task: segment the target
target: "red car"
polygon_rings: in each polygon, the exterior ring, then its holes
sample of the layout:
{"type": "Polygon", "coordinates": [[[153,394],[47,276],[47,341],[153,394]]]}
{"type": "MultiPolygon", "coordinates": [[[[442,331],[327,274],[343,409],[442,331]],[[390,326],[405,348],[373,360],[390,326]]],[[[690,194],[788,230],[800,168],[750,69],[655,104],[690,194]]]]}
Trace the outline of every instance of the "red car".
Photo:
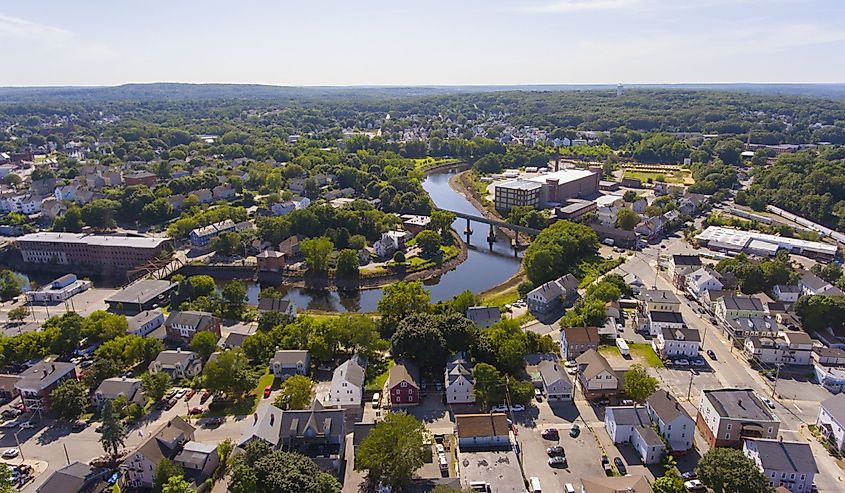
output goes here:
{"type": "Polygon", "coordinates": [[[189,389],[186,394],[185,396],[185,400],[186,402],[190,400],[190,398],[194,396],[195,394],[195,390],[191,389],[189,389]]]}
{"type": "Polygon", "coordinates": [[[265,387],[263,395],[264,398],[268,398],[270,395],[272,390],[272,386],[270,385],[265,387]]]}
{"type": "Polygon", "coordinates": [[[191,408],[189,411],[189,415],[194,415],[201,414],[205,412],[204,408],[200,406],[196,406],[198,407],[191,408]]]}
{"type": "Polygon", "coordinates": [[[208,390],[204,390],[200,398],[200,402],[205,402],[211,395],[211,394],[208,390]]]}

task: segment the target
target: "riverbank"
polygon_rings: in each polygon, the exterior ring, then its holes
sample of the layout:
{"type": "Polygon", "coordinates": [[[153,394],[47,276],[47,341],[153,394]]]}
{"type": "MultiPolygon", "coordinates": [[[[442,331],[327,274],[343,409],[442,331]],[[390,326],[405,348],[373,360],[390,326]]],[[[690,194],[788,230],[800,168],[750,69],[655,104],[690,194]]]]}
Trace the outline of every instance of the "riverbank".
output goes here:
{"type": "MultiPolygon", "coordinates": [[[[485,218],[493,220],[506,221],[500,215],[492,211],[485,205],[475,189],[468,179],[468,174],[472,170],[467,170],[451,176],[449,180],[449,185],[454,191],[462,196],[476,208],[485,218]]],[[[512,241],[515,237],[516,233],[510,230],[498,228],[500,233],[512,241]]]]}

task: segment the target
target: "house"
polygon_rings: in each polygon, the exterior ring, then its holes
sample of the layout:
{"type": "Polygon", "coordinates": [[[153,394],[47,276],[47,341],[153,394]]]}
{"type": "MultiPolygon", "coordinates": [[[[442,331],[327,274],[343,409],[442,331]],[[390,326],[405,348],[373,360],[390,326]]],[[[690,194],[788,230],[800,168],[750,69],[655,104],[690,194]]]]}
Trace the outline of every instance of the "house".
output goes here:
{"type": "Polygon", "coordinates": [[[628,273],[623,276],[625,283],[629,286],[631,290],[635,295],[639,294],[644,286],[644,284],[640,278],[636,274],[632,273],[628,273]]]}
{"type": "Polygon", "coordinates": [[[285,254],[286,258],[293,258],[299,255],[300,251],[300,239],[298,235],[293,235],[279,243],[278,248],[281,253],[285,254]]]}
{"type": "Polygon", "coordinates": [[[163,325],[165,320],[163,312],[159,310],[147,310],[137,314],[137,315],[127,318],[127,334],[132,334],[144,337],[148,335],[163,325]]]}
{"type": "Polygon", "coordinates": [[[310,353],[306,350],[277,350],[270,362],[270,367],[275,377],[283,380],[295,374],[303,375],[307,375],[310,370],[310,353]]]}
{"type": "Polygon", "coordinates": [[[773,287],[772,293],[778,301],[786,303],[795,303],[802,293],[802,288],[798,285],[786,285],[778,284],[773,287]]]}
{"type": "Polygon", "coordinates": [[[725,332],[732,340],[741,342],[748,337],[775,337],[779,331],[779,327],[776,321],[771,317],[763,316],[761,317],[742,317],[731,319],[725,328],[725,332]]]}
{"type": "Polygon", "coordinates": [[[702,434],[711,447],[735,447],[740,445],[743,439],[750,438],[776,438],[779,431],[780,421],[751,389],[741,389],[721,388],[723,389],[703,390],[699,403],[696,421],[696,426],[702,434]]]}
{"type": "Polygon", "coordinates": [[[799,331],[786,331],[778,333],[775,337],[767,336],[752,336],[746,338],[744,348],[746,357],[759,363],[775,365],[781,364],[794,365],[810,365],[813,348],[813,341],[806,333],[799,331]]]}
{"type": "Polygon", "coordinates": [[[329,393],[326,403],[327,406],[338,406],[344,409],[350,409],[357,410],[361,408],[362,404],[363,389],[365,380],[365,371],[367,364],[366,359],[362,356],[356,354],[351,358],[347,360],[334,370],[329,393]]]}
{"type": "Polygon", "coordinates": [[[36,489],[36,493],[75,493],[87,491],[96,483],[102,481],[102,475],[96,474],[93,466],[76,461],[61,468],[53,472],[44,483],[43,483],[36,489]]]}
{"type": "Polygon", "coordinates": [[[20,394],[24,405],[27,412],[31,412],[50,409],[50,394],[63,382],[77,378],[76,366],[72,363],[54,361],[48,357],[16,376],[17,380],[14,385],[16,392],[20,394]]]}
{"type": "Polygon", "coordinates": [[[278,312],[286,314],[292,318],[296,318],[296,305],[289,300],[278,297],[265,297],[260,299],[259,298],[258,308],[259,312],[270,312],[268,311],[278,312]]]}
{"type": "Polygon", "coordinates": [[[474,384],[474,380],[472,372],[472,366],[462,352],[450,357],[446,363],[445,376],[445,391],[447,404],[470,404],[475,403],[475,397],[473,388],[474,384]]]}
{"type": "Polygon", "coordinates": [[[419,405],[420,397],[419,372],[415,365],[408,361],[399,361],[390,367],[388,377],[386,384],[386,392],[389,396],[389,401],[392,408],[396,408],[419,405]]]}
{"type": "Polygon", "coordinates": [[[242,346],[243,342],[252,334],[238,330],[233,330],[226,335],[222,337],[218,342],[218,347],[224,350],[237,348],[242,346]]]}
{"type": "Polygon", "coordinates": [[[235,198],[236,192],[234,188],[230,185],[218,185],[212,189],[212,196],[215,201],[220,200],[231,200],[235,198]]]}
{"type": "Polygon", "coordinates": [[[665,220],[659,216],[651,217],[644,220],[634,228],[634,232],[650,241],[656,239],[662,232],[665,226],[665,220]]]}
{"type": "Polygon", "coordinates": [[[616,222],[616,221],[620,207],[603,206],[599,207],[595,210],[595,215],[600,224],[607,227],[612,227],[616,222]]]}
{"type": "Polygon", "coordinates": [[[309,409],[299,410],[287,410],[282,412],[279,433],[279,445],[282,450],[290,452],[296,452],[311,458],[320,469],[326,471],[338,471],[344,461],[344,455],[346,432],[344,410],[335,408],[326,408],[315,398],[309,409]]]}
{"type": "Polygon", "coordinates": [[[149,373],[166,372],[175,380],[184,378],[190,379],[199,374],[202,368],[202,363],[199,356],[195,353],[190,351],[183,351],[178,348],[175,350],[164,350],[160,352],[156,359],[152,361],[148,367],[149,373]]]}
{"type": "Polygon", "coordinates": [[[164,324],[167,334],[167,338],[174,342],[186,344],[199,332],[211,332],[219,339],[221,335],[220,320],[212,314],[207,312],[193,311],[173,311],[167,318],[164,324]]]}
{"type": "Polygon", "coordinates": [[[183,447],[181,451],[173,458],[173,462],[178,466],[182,468],[185,473],[185,478],[196,487],[200,485],[214,473],[219,464],[219,457],[216,446],[209,444],[193,441],[188,441],[183,447]]]}
{"type": "Polygon", "coordinates": [[[114,400],[122,395],[127,401],[127,403],[135,403],[143,406],[146,402],[146,397],[142,389],[142,381],[136,378],[120,377],[114,377],[103,380],[96,390],[92,399],[95,407],[99,408],[107,401],[114,400]]]}
{"type": "Polygon", "coordinates": [[[204,247],[208,246],[213,238],[223,233],[235,231],[237,225],[230,219],[225,220],[192,230],[189,234],[189,239],[193,247],[204,247]]]}
{"type": "Polygon", "coordinates": [[[134,315],[144,311],[151,310],[167,304],[173,294],[178,288],[178,284],[165,280],[143,279],[131,284],[105,299],[110,311],[134,315]]]}
{"type": "Polygon", "coordinates": [[[685,453],[693,447],[695,422],[693,420],[676,399],[668,391],[658,390],[647,399],[645,405],[652,423],[656,425],[657,430],[668,442],[671,453],[685,453]]]}
{"type": "Polygon", "coordinates": [[[845,394],[839,393],[821,402],[816,425],[821,433],[837,451],[845,451],[845,394]]]}
{"type": "Polygon", "coordinates": [[[582,486],[581,493],[654,493],[646,477],[641,475],[637,476],[628,475],[624,476],[607,477],[603,476],[591,477],[585,477],[581,479],[582,486]]]}
{"type": "Polygon", "coordinates": [[[707,291],[717,291],[722,290],[724,286],[716,272],[708,268],[701,268],[684,276],[685,281],[685,285],[681,286],[694,297],[700,300],[707,291]]]}
{"type": "Polygon", "coordinates": [[[236,443],[242,448],[252,441],[261,440],[268,444],[271,448],[275,449],[279,447],[281,443],[282,415],[282,410],[268,403],[269,404],[259,406],[252,416],[249,423],[236,443]]]}
{"type": "Polygon", "coordinates": [[[686,283],[685,278],[688,275],[702,268],[702,263],[701,258],[697,255],[673,255],[669,265],[669,272],[674,286],[682,290],[686,283]]]}
{"type": "Polygon", "coordinates": [[[701,340],[698,330],[690,328],[663,328],[658,334],[657,339],[653,341],[655,351],[663,358],[671,359],[696,357],[700,349],[701,340]]]}
{"type": "Polygon", "coordinates": [[[557,306],[560,301],[565,306],[569,306],[578,296],[578,291],[579,281],[571,274],[567,274],[557,279],[547,282],[531,291],[526,296],[526,300],[529,308],[532,312],[539,313],[544,313],[549,311],[557,306]]]}
{"type": "Polygon", "coordinates": [[[650,289],[641,292],[640,297],[644,304],[643,311],[680,312],[680,301],[674,293],[668,290],[650,289]]]}
{"type": "Polygon", "coordinates": [[[545,360],[539,363],[538,367],[542,383],[542,391],[548,401],[572,401],[573,397],[573,386],[564,368],[555,361],[545,360]]]}
{"type": "Polygon", "coordinates": [[[845,350],[837,347],[815,347],[811,356],[813,363],[814,371],[816,379],[822,386],[833,393],[838,393],[845,389],[845,350]]]}
{"type": "Polygon", "coordinates": [[[705,206],[707,202],[707,197],[701,194],[688,193],[686,196],[679,199],[679,209],[681,213],[687,216],[693,216],[705,206]]]}
{"type": "Polygon", "coordinates": [[[195,428],[177,416],[162,425],[152,433],[128,454],[120,466],[120,475],[118,483],[121,490],[152,488],[155,482],[156,468],[163,459],[171,459],[175,457],[185,443],[193,440],[195,428]]]}
{"type": "Polygon", "coordinates": [[[381,238],[374,243],[373,247],[377,255],[382,258],[389,258],[397,251],[404,251],[406,247],[406,242],[411,236],[409,232],[405,231],[388,231],[381,234],[381,238]]]}
{"type": "Polygon", "coordinates": [[[262,251],[256,255],[257,266],[259,271],[278,272],[283,271],[286,263],[286,257],[284,253],[274,250],[268,249],[262,251]]]}
{"type": "Polygon", "coordinates": [[[507,417],[504,413],[485,413],[483,414],[459,414],[455,416],[455,424],[459,450],[463,451],[472,450],[507,450],[511,449],[510,428],[507,417]]]}
{"type": "Polygon", "coordinates": [[[651,336],[656,338],[664,329],[678,329],[685,328],[686,326],[683,316],[680,312],[666,311],[649,311],[647,315],[648,329],[651,336]]]}
{"type": "Polygon", "coordinates": [[[487,328],[501,320],[501,313],[499,307],[493,307],[477,306],[468,308],[465,315],[470,320],[479,328],[487,328]]]}
{"type": "Polygon", "coordinates": [[[623,385],[622,374],[612,369],[607,360],[595,350],[590,349],[576,358],[576,362],[579,368],[578,377],[578,382],[587,400],[592,400],[605,397],[614,397],[622,393],[623,385]]]}
{"type": "Polygon", "coordinates": [[[791,442],[782,440],[747,438],[743,446],[743,453],[754,462],[768,480],[771,487],[784,487],[792,493],[803,493],[811,491],[814,478],[819,471],[809,444],[805,442],[791,442]]]}
{"type": "Polygon", "coordinates": [[[605,428],[614,443],[629,443],[637,452],[644,464],[655,464],[661,461],[665,450],[665,446],[659,435],[652,429],[649,415],[645,408],[637,406],[606,407],[605,418],[605,428]]]}
{"type": "Polygon", "coordinates": [[[804,272],[799,280],[798,284],[801,289],[803,295],[841,295],[845,294],[839,289],[811,272],[804,272]]]}
{"type": "Polygon", "coordinates": [[[573,360],[590,349],[597,350],[600,341],[597,327],[565,327],[560,329],[560,350],[561,358],[565,360],[573,360]]]}
{"type": "Polygon", "coordinates": [[[714,313],[716,317],[725,323],[730,323],[731,320],[743,317],[761,317],[765,316],[765,308],[761,300],[755,297],[732,295],[734,296],[724,296],[716,302],[714,313]]]}
{"type": "Polygon", "coordinates": [[[126,186],[145,185],[152,188],[157,182],[157,176],[151,172],[145,171],[138,171],[129,173],[123,175],[123,180],[126,186]]]}

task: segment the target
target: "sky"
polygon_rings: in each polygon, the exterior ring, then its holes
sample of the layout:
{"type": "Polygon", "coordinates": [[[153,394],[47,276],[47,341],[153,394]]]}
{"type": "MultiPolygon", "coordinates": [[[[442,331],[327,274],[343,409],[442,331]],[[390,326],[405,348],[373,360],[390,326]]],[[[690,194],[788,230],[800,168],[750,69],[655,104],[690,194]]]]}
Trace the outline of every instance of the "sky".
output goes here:
{"type": "Polygon", "coordinates": [[[252,83],[279,85],[458,85],[636,83],[799,82],[845,83],[845,0],[284,0],[268,1],[246,0],[108,0],[0,0],[0,86],[114,85],[145,82],[252,83]]]}

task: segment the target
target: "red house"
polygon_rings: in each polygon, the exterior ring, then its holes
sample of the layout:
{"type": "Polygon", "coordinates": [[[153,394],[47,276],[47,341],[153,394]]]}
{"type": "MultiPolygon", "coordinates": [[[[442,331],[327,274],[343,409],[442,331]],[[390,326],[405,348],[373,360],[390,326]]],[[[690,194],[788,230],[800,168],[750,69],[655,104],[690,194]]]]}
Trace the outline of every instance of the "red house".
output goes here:
{"type": "Polygon", "coordinates": [[[397,363],[390,368],[387,386],[389,397],[391,407],[401,407],[418,405],[420,400],[419,375],[417,368],[409,362],[403,361],[397,363]]]}
{"type": "Polygon", "coordinates": [[[137,172],[128,173],[123,176],[124,182],[127,186],[140,185],[146,185],[150,187],[154,186],[157,182],[157,177],[155,174],[145,171],[135,171],[137,172]]]}

